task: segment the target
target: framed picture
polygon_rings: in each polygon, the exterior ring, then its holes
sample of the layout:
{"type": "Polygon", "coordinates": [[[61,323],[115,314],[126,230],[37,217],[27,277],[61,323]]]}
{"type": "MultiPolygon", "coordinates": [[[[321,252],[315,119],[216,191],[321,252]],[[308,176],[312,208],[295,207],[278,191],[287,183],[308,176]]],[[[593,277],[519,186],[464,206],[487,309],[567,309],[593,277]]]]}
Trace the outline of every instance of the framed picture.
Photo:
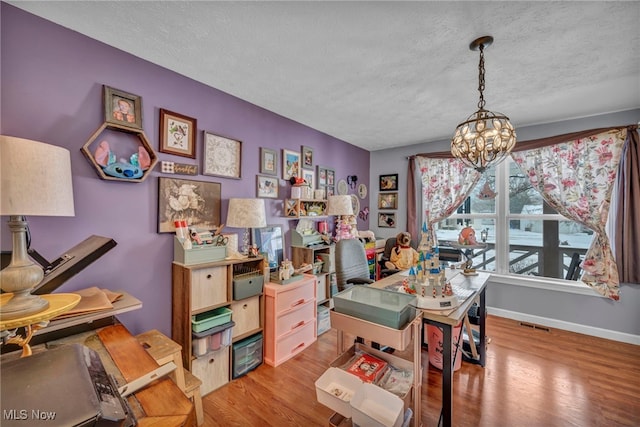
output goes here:
{"type": "Polygon", "coordinates": [[[303,169],[302,172],[302,176],[304,180],[308,183],[311,189],[315,189],[315,173],[313,170],[309,170],[303,169]]]}
{"type": "Polygon", "coordinates": [[[142,100],[140,96],[135,95],[103,85],[103,97],[105,117],[105,122],[126,126],[131,128],[142,129],[142,121],[141,106],[142,100]]]}
{"type": "Polygon", "coordinates": [[[159,151],[165,153],[192,158],[196,158],[195,142],[196,138],[197,120],[186,116],[163,109],[160,109],[160,138],[159,151]]]}
{"type": "Polygon", "coordinates": [[[394,192],[392,193],[382,193],[378,195],[378,209],[397,209],[398,193],[394,192]]]}
{"type": "Polygon", "coordinates": [[[395,228],[396,220],[395,213],[389,213],[386,212],[382,213],[378,213],[378,227],[385,228],[395,228]]]}
{"type": "Polygon", "coordinates": [[[313,149],[310,147],[306,146],[302,146],[302,168],[305,169],[313,169],[313,149]]]}
{"type": "Polygon", "coordinates": [[[203,146],[202,174],[207,175],[238,179],[241,179],[241,164],[242,142],[237,140],[204,131],[203,146]]]}
{"type": "Polygon", "coordinates": [[[390,175],[379,175],[379,191],[398,191],[398,174],[392,174],[390,175]]]}
{"type": "Polygon", "coordinates": [[[279,182],[277,177],[270,176],[266,176],[256,175],[256,196],[259,198],[278,198],[279,182]]]}
{"type": "Polygon", "coordinates": [[[286,149],[282,149],[282,168],[283,166],[282,177],[283,179],[288,180],[293,176],[300,177],[300,153],[298,152],[286,149]]]}
{"type": "Polygon", "coordinates": [[[260,149],[260,173],[270,175],[277,175],[277,152],[274,150],[262,147],[260,149]]]}
{"type": "Polygon", "coordinates": [[[221,222],[221,183],[198,181],[173,178],[159,177],[158,216],[158,233],[164,233],[175,232],[174,221],[179,220],[186,220],[189,226],[204,230],[211,230],[218,227],[221,222]]]}

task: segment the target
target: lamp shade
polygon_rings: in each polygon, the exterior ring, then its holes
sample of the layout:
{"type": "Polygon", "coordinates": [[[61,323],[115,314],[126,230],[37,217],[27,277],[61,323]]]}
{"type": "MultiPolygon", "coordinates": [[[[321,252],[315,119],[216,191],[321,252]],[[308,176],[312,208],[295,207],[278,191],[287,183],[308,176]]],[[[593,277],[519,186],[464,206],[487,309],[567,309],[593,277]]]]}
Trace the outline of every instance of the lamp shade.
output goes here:
{"type": "Polygon", "coordinates": [[[9,136],[0,135],[0,215],[38,216],[74,216],[74,209],[70,153],[67,149],[35,141],[9,136]]]}
{"type": "Polygon", "coordinates": [[[263,199],[254,199],[232,198],[229,201],[228,212],[226,226],[234,228],[257,228],[266,227],[266,217],[265,204],[263,199]]]}
{"type": "Polygon", "coordinates": [[[328,202],[327,215],[354,215],[352,200],[351,196],[347,195],[334,195],[328,197],[328,202]]]}

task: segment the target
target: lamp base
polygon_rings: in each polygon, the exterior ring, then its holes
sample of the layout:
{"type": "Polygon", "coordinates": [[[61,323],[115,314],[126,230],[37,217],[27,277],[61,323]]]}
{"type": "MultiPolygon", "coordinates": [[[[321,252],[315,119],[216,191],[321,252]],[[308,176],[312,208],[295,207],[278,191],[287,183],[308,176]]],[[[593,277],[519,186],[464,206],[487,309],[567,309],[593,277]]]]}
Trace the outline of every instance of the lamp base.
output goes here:
{"type": "Polygon", "coordinates": [[[14,294],[14,295],[2,308],[0,312],[0,319],[5,320],[10,320],[29,316],[45,310],[49,307],[49,302],[39,296],[30,294],[29,291],[14,294]]]}

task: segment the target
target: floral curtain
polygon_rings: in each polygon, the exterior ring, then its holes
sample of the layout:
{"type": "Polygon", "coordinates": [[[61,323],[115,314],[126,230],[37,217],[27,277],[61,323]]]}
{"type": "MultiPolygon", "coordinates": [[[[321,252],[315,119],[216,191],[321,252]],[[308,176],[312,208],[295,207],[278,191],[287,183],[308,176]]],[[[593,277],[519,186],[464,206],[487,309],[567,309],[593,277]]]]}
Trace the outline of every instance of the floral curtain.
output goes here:
{"type": "Polygon", "coordinates": [[[539,191],[546,202],[564,216],[593,230],[596,236],[586,254],[582,264],[583,272],[582,280],[601,294],[615,300],[619,300],[619,279],[617,267],[605,229],[613,187],[627,130],[623,128],[603,132],[593,135],[552,145],[511,153],[513,159],[530,181],[533,187],[539,191]]]}
{"type": "Polygon", "coordinates": [[[422,181],[423,203],[427,225],[432,234],[433,242],[437,241],[437,237],[432,225],[453,214],[458,207],[462,205],[480,178],[482,174],[475,170],[467,167],[459,159],[431,158],[421,157],[416,157],[422,181]]]}

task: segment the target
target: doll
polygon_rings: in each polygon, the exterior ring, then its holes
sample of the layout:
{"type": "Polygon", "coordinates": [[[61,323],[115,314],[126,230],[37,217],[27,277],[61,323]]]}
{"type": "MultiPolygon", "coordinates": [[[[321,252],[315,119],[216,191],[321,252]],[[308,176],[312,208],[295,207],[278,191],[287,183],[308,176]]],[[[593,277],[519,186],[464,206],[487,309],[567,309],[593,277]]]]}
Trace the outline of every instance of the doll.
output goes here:
{"type": "Polygon", "coordinates": [[[415,249],[410,246],[411,240],[411,235],[406,232],[401,232],[396,237],[396,246],[391,250],[390,261],[385,262],[385,266],[390,269],[406,270],[417,264],[419,260],[419,254],[415,249]]]}

